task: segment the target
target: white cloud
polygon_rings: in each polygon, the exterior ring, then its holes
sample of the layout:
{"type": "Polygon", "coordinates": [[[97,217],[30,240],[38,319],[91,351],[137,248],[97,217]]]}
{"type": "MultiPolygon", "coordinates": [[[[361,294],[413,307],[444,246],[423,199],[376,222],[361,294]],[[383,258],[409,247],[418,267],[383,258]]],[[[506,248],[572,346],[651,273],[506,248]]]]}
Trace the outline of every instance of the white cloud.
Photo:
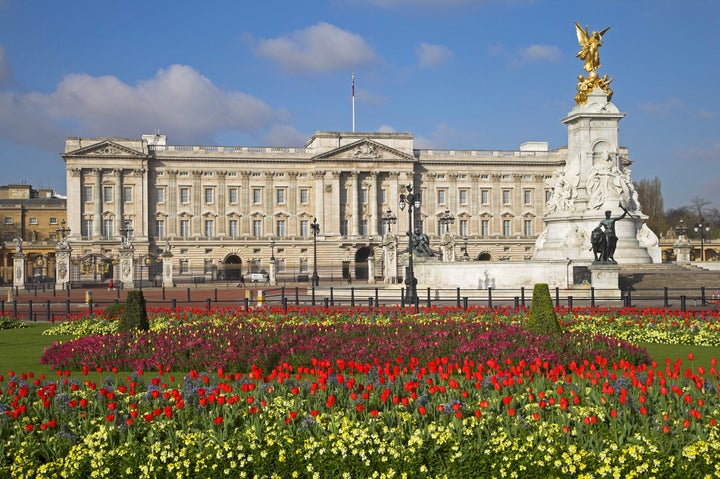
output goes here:
{"type": "Polygon", "coordinates": [[[264,138],[264,145],[272,145],[282,147],[300,147],[304,146],[308,139],[308,136],[303,135],[290,125],[276,125],[271,128],[264,138]]]}
{"type": "Polygon", "coordinates": [[[395,132],[395,130],[392,126],[384,124],[382,125],[380,125],[378,129],[378,132],[385,133],[391,133],[395,132]]]}
{"type": "Polygon", "coordinates": [[[422,42],[416,50],[416,53],[419,59],[419,65],[423,68],[434,68],[441,67],[452,59],[453,53],[449,48],[442,45],[434,45],[422,42]]]}
{"type": "Polygon", "coordinates": [[[344,70],[354,67],[370,64],[376,61],[376,56],[372,49],[361,36],[323,22],[302,30],[296,31],[290,35],[271,39],[260,40],[254,51],[256,55],[268,58],[280,65],[283,69],[297,73],[313,73],[344,70]]]}
{"type": "Polygon", "coordinates": [[[54,92],[48,94],[36,92],[21,94],[2,92],[0,100],[0,135],[28,144],[34,144],[49,133],[57,141],[57,135],[66,136],[65,130],[72,130],[69,134],[99,136],[108,135],[134,137],[159,129],[185,142],[211,142],[215,132],[226,128],[252,132],[266,128],[282,116],[260,100],[244,93],[223,91],[191,67],[183,65],[173,65],[134,86],[124,83],[114,76],[95,77],[84,74],[68,74],[57,86],[54,92]],[[6,129],[9,124],[15,128],[6,129]]]}
{"type": "Polygon", "coordinates": [[[549,45],[531,45],[523,50],[521,53],[522,59],[533,61],[549,61],[556,62],[560,60],[561,54],[558,47],[549,45]]]}

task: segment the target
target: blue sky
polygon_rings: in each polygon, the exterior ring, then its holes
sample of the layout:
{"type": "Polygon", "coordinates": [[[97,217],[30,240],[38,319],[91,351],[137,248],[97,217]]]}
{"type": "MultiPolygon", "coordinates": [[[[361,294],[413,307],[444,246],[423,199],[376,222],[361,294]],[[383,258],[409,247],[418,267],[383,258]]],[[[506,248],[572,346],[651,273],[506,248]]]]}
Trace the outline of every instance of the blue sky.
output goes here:
{"type": "Polygon", "coordinates": [[[65,192],[64,164],[60,156],[66,136],[119,136],[133,139],[159,129],[171,144],[301,146],[316,130],[351,131],[351,73],[356,72],[356,131],[410,131],[418,148],[515,149],[524,141],[549,141],[551,149],[567,144],[567,130],[560,120],[572,109],[577,75],[583,73],[574,21],[598,31],[608,26],[599,73],[613,76],[614,104],[628,116],[620,122],[620,143],[630,148],[634,181],[658,176],[662,182],[666,208],[689,204],[692,197],[701,197],[720,207],[720,115],[717,29],[720,25],[720,2],[713,0],[616,0],[573,2],[557,0],[336,0],[190,1],[172,0],[101,2],[94,0],[0,0],[0,144],[1,184],[24,182],[65,192]]]}

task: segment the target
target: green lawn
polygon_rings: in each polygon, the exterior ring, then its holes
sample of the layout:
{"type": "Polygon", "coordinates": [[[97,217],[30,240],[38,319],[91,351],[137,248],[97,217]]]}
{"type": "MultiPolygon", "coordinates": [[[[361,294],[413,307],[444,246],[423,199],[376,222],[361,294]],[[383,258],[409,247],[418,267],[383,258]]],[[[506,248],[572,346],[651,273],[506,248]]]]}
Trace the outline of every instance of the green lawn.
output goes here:
{"type": "MultiPolygon", "coordinates": [[[[41,364],[39,360],[45,348],[54,341],[64,341],[72,338],[69,336],[44,336],[40,334],[51,325],[47,323],[32,323],[29,328],[5,330],[0,330],[0,374],[6,374],[9,370],[17,373],[28,372],[33,372],[37,375],[43,373],[47,376],[54,375],[55,371],[51,367],[41,364]]],[[[687,345],[665,345],[645,343],[639,345],[648,349],[650,356],[660,364],[664,364],[666,357],[673,361],[679,358],[686,364],[688,363],[688,353],[694,354],[694,365],[709,365],[711,358],[720,359],[720,347],[693,346],[687,345]]]]}

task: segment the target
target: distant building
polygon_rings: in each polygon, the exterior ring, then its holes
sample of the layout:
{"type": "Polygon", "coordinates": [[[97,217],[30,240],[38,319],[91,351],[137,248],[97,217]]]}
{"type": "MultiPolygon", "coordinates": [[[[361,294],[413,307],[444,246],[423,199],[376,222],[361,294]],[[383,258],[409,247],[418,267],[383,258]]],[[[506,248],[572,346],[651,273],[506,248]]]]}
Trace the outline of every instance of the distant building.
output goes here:
{"type": "Polygon", "coordinates": [[[32,281],[33,277],[54,277],[55,253],[57,230],[66,219],[66,199],[49,189],[36,189],[29,185],[22,184],[0,186],[0,264],[0,275],[6,283],[11,281],[13,273],[13,255],[16,249],[15,238],[21,238],[23,252],[26,256],[27,263],[26,272],[28,276],[26,281],[32,281]]]}

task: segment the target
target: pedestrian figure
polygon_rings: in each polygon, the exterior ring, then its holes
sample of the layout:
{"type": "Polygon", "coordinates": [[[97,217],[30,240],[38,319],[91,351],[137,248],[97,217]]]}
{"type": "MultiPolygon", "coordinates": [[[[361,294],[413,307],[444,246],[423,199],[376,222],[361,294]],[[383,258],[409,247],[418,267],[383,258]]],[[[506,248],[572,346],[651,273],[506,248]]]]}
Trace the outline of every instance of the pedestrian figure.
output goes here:
{"type": "Polygon", "coordinates": [[[238,287],[245,287],[245,281],[244,276],[241,272],[240,277],[240,281],[237,286],[238,287]]]}
{"type": "Polygon", "coordinates": [[[111,278],[108,283],[108,291],[110,291],[114,289],[113,282],[113,281],[111,278]]]}

